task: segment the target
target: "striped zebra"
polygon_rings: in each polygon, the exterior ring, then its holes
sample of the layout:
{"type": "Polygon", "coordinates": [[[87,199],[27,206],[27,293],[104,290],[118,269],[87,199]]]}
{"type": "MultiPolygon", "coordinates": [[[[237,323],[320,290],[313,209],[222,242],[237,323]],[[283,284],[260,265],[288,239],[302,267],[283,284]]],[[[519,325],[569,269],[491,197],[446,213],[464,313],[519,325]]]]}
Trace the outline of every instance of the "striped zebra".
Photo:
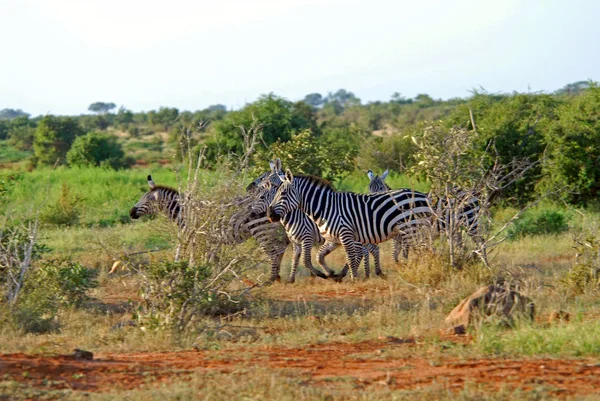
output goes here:
{"type": "Polygon", "coordinates": [[[143,216],[148,215],[155,215],[161,212],[165,214],[172,220],[176,221],[179,225],[183,225],[182,210],[180,204],[180,197],[179,193],[176,189],[169,187],[156,185],[149,174],[147,178],[150,191],[146,192],[141,198],[130,210],[129,214],[132,219],[138,219],[143,216]]]}
{"type": "MultiPolygon", "coordinates": [[[[271,276],[269,281],[278,280],[281,262],[286,249],[290,243],[284,231],[279,223],[271,223],[266,216],[254,216],[250,218],[246,209],[252,206],[250,201],[246,198],[237,201],[240,211],[231,217],[230,224],[234,229],[234,236],[228,239],[230,243],[240,243],[251,236],[255,238],[261,248],[267,255],[271,263],[271,276]]],[[[146,215],[155,215],[162,212],[181,227],[185,225],[183,218],[183,212],[180,202],[180,194],[176,189],[163,186],[157,186],[152,179],[151,175],[147,176],[149,189],[131,209],[129,214],[132,219],[137,219],[146,215]]],[[[176,259],[178,259],[179,247],[177,253],[176,259]]]]}
{"type": "MultiPolygon", "coordinates": [[[[387,168],[380,176],[375,175],[371,170],[368,170],[367,175],[370,181],[368,188],[369,193],[380,193],[385,192],[392,189],[385,183],[385,179],[387,178],[389,171],[387,168]]],[[[400,236],[397,236],[392,239],[393,245],[393,259],[395,263],[399,263],[399,255],[402,251],[403,258],[407,260],[409,251],[408,245],[409,245],[406,241],[403,243],[400,236]]],[[[370,246],[377,247],[374,244],[370,246]]]]}
{"type": "Polygon", "coordinates": [[[400,190],[368,195],[336,191],[329,182],[316,177],[299,175],[295,177],[288,169],[284,177],[280,177],[283,181],[267,211],[267,215],[271,221],[280,221],[286,214],[298,209],[304,211],[317,225],[326,238],[332,238],[341,243],[345,249],[347,262],[353,278],[357,278],[358,268],[363,251],[363,244],[378,243],[388,240],[400,234],[402,237],[415,234],[426,226],[430,226],[433,213],[426,194],[410,190],[400,190]]]}
{"type": "MultiPolygon", "coordinates": [[[[313,221],[302,211],[296,210],[282,218],[281,222],[293,246],[294,256],[290,277],[290,283],[294,282],[300,256],[303,255],[304,264],[312,276],[318,275],[312,265],[311,250],[314,245],[322,244],[318,252],[318,265],[326,272],[327,277],[336,279],[340,277],[325,263],[325,257],[340,245],[337,241],[326,241],[313,221]]],[[[271,171],[263,174],[247,187],[259,194],[259,198],[253,207],[253,211],[258,214],[266,213],[267,208],[274,197],[281,182],[279,175],[283,173],[280,159],[270,162],[271,171]]],[[[379,248],[374,245],[373,254],[375,261],[377,275],[382,275],[379,260],[379,248]]],[[[367,279],[370,275],[370,269],[367,248],[363,252],[365,275],[367,279]]]]}
{"type": "MultiPolygon", "coordinates": [[[[430,203],[435,206],[436,219],[437,223],[436,228],[437,233],[445,232],[453,216],[456,229],[457,245],[462,246],[462,241],[461,228],[465,229],[467,233],[477,245],[481,248],[482,256],[485,261],[486,255],[483,238],[479,233],[479,225],[480,203],[479,199],[473,193],[453,187],[450,197],[441,197],[436,202],[429,193],[430,203]]],[[[370,169],[367,174],[370,180],[369,187],[369,193],[385,192],[391,189],[385,182],[388,173],[388,169],[380,176],[375,175],[370,169]]],[[[399,238],[394,238],[394,259],[397,264],[398,256],[402,247],[403,256],[408,254],[407,244],[402,244],[399,238]]]]}
{"type": "MultiPolygon", "coordinates": [[[[325,240],[315,223],[301,210],[297,209],[282,217],[280,221],[284,228],[288,237],[293,245],[294,257],[290,274],[290,283],[295,282],[295,276],[299,262],[300,256],[303,255],[304,266],[308,269],[311,275],[321,277],[320,272],[313,267],[311,251],[314,245],[321,245],[318,252],[318,260],[319,264],[327,274],[326,278],[332,278],[336,279],[340,278],[325,262],[325,257],[340,245],[334,240],[325,240]]],[[[253,210],[258,213],[266,213],[268,207],[277,192],[277,188],[268,183],[266,189],[257,202],[253,205],[253,210]]],[[[370,269],[368,257],[368,250],[364,246],[362,257],[365,260],[364,265],[366,279],[370,276],[370,269]]],[[[376,269],[376,275],[382,275],[380,267],[378,263],[379,250],[375,245],[376,269]]],[[[347,270],[346,266],[343,271],[347,270]]]]}

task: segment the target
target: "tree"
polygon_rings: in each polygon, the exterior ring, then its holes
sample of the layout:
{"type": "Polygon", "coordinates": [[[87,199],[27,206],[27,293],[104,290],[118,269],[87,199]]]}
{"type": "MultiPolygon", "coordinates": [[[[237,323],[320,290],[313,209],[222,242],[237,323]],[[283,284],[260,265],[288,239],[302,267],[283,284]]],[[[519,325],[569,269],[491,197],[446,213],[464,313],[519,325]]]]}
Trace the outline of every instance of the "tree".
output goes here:
{"type": "Polygon", "coordinates": [[[408,99],[405,97],[399,92],[394,92],[391,97],[391,102],[399,104],[410,104],[414,101],[412,99],[408,99]]]}
{"type": "Polygon", "coordinates": [[[9,109],[8,108],[0,110],[0,120],[11,120],[15,118],[20,117],[26,116],[27,117],[31,115],[29,114],[24,112],[20,109],[9,109]]]}
{"type": "Polygon", "coordinates": [[[76,138],[66,156],[69,166],[105,166],[115,169],[131,167],[131,160],[127,159],[120,143],[118,143],[116,136],[105,133],[92,132],[76,138]]]}
{"type": "Polygon", "coordinates": [[[174,124],[179,115],[179,110],[176,108],[160,107],[158,111],[151,111],[148,113],[148,117],[150,124],[162,126],[166,132],[174,124]]]}
{"type": "Polygon", "coordinates": [[[318,93],[313,93],[306,95],[303,100],[303,102],[313,107],[317,108],[323,105],[324,101],[324,99],[322,95],[318,93]]]}
{"type": "Polygon", "coordinates": [[[353,105],[360,105],[360,99],[351,92],[344,89],[340,89],[333,93],[329,93],[325,99],[325,103],[335,103],[339,104],[342,108],[353,105]]]}
{"type": "Polygon", "coordinates": [[[539,189],[545,189],[564,186],[568,186],[571,191],[565,195],[569,201],[583,204],[597,200],[600,193],[600,118],[600,87],[593,83],[589,89],[559,106],[556,111],[557,118],[550,125],[546,133],[547,150],[548,160],[545,160],[543,170],[547,175],[539,189]]]}
{"type": "Polygon", "coordinates": [[[228,113],[223,119],[215,123],[216,136],[210,144],[209,155],[213,159],[220,154],[234,153],[240,155],[244,153],[243,144],[244,143],[240,127],[251,127],[256,121],[263,126],[262,135],[262,140],[267,147],[278,140],[285,142],[291,139],[292,134],[307,128],[316,128],[316,116],[311,108],[303,102],[293,103],[285,99],[270,94],[261,96],[258,100],[247,105],[241,110],[228,113]]]}
{"type": "Polygon", "coordinates": [[[111,102],[107,103],[103,102],[93,102],[88,108],[88,110],[97,113],[107,113],[116,108],[116,104],[111,102]]]}
{"type": "Polygon", "coordinates": [[[592,86],[592,83],[588,81],[578,81],[576,82],[567,84],[562,88],[556,91],[555,93],[561,95],[565,94],[568,95],[576,95],[588,89],[592,86]]]}
{"type": "Polygon", "coordinates": [[[62,163],[67,152],[71,146],[75,138],[83,134],[82,129],[73,118],[67,117],[58,117],[49,115],[44,117],[39,123],[36,129],[33,146],[34,148],[35,161],[42,164],[53,164],[57,162],[62,163]]]}
{"type": "Polygon", "coordinates": [[[206,108],[206,111],[211,112],[226,112],[227,110],[226,106],[221,104],[214,104],[216,105],[212,105],[206,108]]]}
{"type": "Polygon", "coordinates": [[[133,123],[134,119],[134,115],[132,111],[127,109],[123,106],[121,106],[118,110],[118,111],[114,119],[114,121],[118,124],[125,125],[133,123]]]}

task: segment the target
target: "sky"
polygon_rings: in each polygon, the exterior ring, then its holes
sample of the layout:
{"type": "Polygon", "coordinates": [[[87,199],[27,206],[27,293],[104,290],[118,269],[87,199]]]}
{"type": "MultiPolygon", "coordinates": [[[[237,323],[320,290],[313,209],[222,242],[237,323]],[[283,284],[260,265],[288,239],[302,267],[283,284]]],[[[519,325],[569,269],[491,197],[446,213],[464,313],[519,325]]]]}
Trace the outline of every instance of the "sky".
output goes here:
{"type": "Polygon", "coordinates": [[[136,111],[156,109],[162,106],[177,107],[182,110],[198,110],[213,104],[224,104],[230,109],[237,109],[269,92],[297,101],[310,92],[325,94],[341,88],[354,92],[364,102],[389,99],[395,91],[409,98],[424,92],[435,98],[467,97],[473,89],[483,88],[492,93],[554,91],[568,83],[586,79],[600,80],[600,1],[510,0],[388,0],[212,0],[0,0],[0,108],[19,108],[31,114],[83,114],[94,101],[112,102],[136,111]]]}

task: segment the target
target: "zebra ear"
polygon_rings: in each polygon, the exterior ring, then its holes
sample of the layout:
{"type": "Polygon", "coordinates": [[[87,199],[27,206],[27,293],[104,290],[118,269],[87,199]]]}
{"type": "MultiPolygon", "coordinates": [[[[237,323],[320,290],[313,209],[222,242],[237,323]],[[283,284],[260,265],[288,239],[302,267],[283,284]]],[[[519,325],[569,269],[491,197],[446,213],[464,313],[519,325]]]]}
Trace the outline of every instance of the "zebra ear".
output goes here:
{"type": "Polygon", "coordinates": [[[282,163],[280,159],[281,158],[276,158],[275,161],[275,167],[277,171],[282,171],[282,163]]]}
{"type": "Polygon", "coordinates": [[[387,169],[382,173],[381,178],[383,180],[385,180],[388,175],[389,171],[389,169],[387,169]]]}
{"type": "Polygon", "coordinates": [[[269,163],[271,172],[275,173],[276,171],[275,166],[276,168],[276,166],[275,162],[271,160],[269,163]]]}
{"type": "Polygon", "coordinates": [[[151,189],[153,189],[157,186],[156,185],[153,180],[151,175],[149,175],[147,176],[148,184],[149,185],[151,189]]]}
{"type": "Polygon", "coordinates": [[[287,169],[285,174],[285,178],[290,184],[293,183],[294,176],[293,176],[292,172],[288,169],[287,169]]]}
{"type": "Polygon", "coordinates": [[[371,170],[368,170],[367,175],[371,181],[375,179],[375,176],[371,170]]]}

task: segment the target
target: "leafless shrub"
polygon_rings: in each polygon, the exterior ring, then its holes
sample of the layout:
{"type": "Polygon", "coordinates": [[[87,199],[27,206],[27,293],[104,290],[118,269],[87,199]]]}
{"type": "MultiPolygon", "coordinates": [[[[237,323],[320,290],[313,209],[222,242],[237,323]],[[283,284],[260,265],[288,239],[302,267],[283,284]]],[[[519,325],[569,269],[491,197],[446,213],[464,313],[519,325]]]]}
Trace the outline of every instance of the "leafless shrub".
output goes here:
{"type": "MultiPolygon", "coordinates": [[[[181,213],[179,224],[171,224],[171,229],[176,229],[177,251],[174,262],[165,261],[152,263],[148,268],[141,269],[142,288],[145,304],[138,317],[147,326],[186,328],[193,324],[200,315],[223,314],[236,312],[245,305],[244,296],[250,288],[244,278],[248,271],[256,268],[264,262],[262,253],[258,250],[255,242],[249,241],[243,242],[249,235],[244,232],[243,221],[249,213],[249,198],[242,196],[244,189],[242,183],[243,169],[232,172],[221,166],[208,173],[204,148],[196,149],[193,145],[193,133],[187,128],[182,136],[181,144],[184,163],[178,170],[181,213]]],[[[247,143],[250,147],[245,154],[246,160],[257,140],[249,137],[247,143]]],[[[258,135],[255,129],[244,130],[245,135],[258,135]]],[[[246,167],[242,159],[241,167],[246,167]]]]}
{"type": "Polygon", "coordinates": [[[448,251],[450,266],[459,267],[471,258],[473,254],[479,255],[484,264],[488,265],[487,250],[502,241],[499,236],[507,227],[503,227],[498,233],[491,235],[485,232],[483,223],[488,220],[491,203],[497,193],[521,178],[536,163],[515,159],[507,164],[502,164],[494,151],[493,142],[488,142],[487,147],[482,153],[480,149],[480,139],[477,131],[456,127],[448,129],[439,124],[433,124],[425,128],[422,135],[412,138],[417,148],[416,157],[417,163],[411,168],[410,173],[423,177],[431,183],[430,199],[437,216],[437,222],[434,226],[446,240],[442,248],[448,251]],[[463,242],[463,231],[469,235],[475,245],[473,250],[468,249],[463,242]]]}

